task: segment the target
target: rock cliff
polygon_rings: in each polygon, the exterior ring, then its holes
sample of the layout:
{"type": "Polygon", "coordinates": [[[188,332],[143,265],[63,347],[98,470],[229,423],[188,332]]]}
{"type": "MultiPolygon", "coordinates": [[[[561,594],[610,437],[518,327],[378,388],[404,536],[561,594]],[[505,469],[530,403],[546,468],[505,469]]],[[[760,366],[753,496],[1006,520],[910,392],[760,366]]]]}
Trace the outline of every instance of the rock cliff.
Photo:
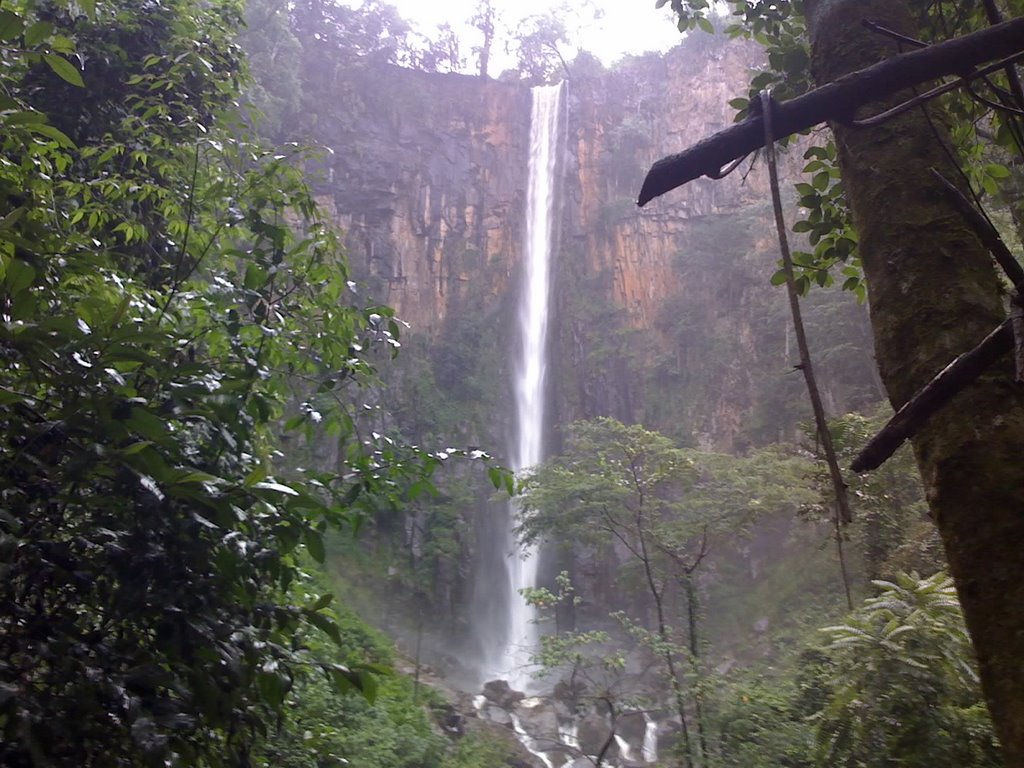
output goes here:
{"type": "MultiPolygon", "coordinates": [[[[806,415],[791,395],[800,389],[792,375],[782,295],[767,285],[776,263],[766,176],[761,167],[717,181],[702,179],[639,210],[633,203],[645,171],[655,159],[681,149],[732,122],[728,100],[741,92],[760,55],[755,47],[700,34],[663,56],[645,55],[607,71],[584,53],[571,66],[566,115],[567,147],[560,245],[556,259],[553,387],[558,421],[604,414],[648,423],[684,441],[729,450],[773,440],[806,415]]],[[[426,346],[449,345],[474,333],[507,348],[523,228],[529,128],[529,89],[521,84],[376,66],[339,73],[336,90],[347,106],[337,121],[319,127],[316,138],[332,148],[322,192],[342,228],[358,275],[376,298],[395,307],[426,346]]],[[[874,382],[850,371],[869,369],[870,345],[857,308],[844,298],[817,296],[812,303],[822,309],[811,335],[827,347],[841,346],[859,358],[843,370],[825,361],[823,375],[832,405],[842,409],[876,394],[874,382]]],[[[487,377],[494,403],[505,397],[500,370],[487,377]]],[[[791,174],[799,168],[800,153],[790,152],[787,161],[791,174]]]]}

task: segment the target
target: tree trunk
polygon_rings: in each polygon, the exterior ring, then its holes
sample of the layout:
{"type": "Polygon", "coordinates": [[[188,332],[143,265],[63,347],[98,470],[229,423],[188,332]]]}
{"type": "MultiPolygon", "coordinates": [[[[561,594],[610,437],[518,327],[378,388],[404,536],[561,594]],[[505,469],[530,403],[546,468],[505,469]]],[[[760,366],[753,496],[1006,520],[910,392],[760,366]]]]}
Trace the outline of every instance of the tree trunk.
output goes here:
{"type": "MultiPolygon", "coordinates": [[[[858,129],[838,123],[833,125],[846,192],[860,238],[861,256],[869,285],[871,317],[881,375],[893,406],[899,407],[953,358],[973,347],[1006,316],[1000,282],[990,256],[950,204],[928,169],[933,167],[959,184],[963,182],[944,147],[949,145],[936,107],[929,107],[930,115],[917,108],[876,128],[858,129]]],[[[937,414],[913,441],[933,518],[939,528],[977,654],[984,693],[1010,766],[1024,766],[1024,402],[1024,393],[1012,383],[1012,361],[1006,358],[937,414]]],[[[821,84],[895,54],[895,42],[866,30],[860,22],[867,17],[889,28],[915,35],[907,3],[894,0],[807,0],[815,79],[821,84]]]]}
{"type": "Polygon", "coordinates": [[[698,620],[699,610],[697,590],[692,571],[684,571],[681,579],[687,604],[687,613],[691,670],[694,676],[694,693],[695,715],[701,763],[706,765],[709,760],[703,704],[702,675],[700,665],[700,640],[698,634],[698,620]]]}

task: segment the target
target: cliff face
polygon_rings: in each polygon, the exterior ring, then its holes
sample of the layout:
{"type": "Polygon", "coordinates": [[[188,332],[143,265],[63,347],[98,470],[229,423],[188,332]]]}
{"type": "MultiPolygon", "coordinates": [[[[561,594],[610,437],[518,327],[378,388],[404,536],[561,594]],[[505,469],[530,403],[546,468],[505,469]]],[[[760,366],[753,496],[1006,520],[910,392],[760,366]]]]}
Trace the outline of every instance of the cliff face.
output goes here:
{"type": "Polygon", "coordinates": [[[760,58],[753,46],[696,38],[663,57],[647,56],[634,61],[622,69],[570,82],[573,104],[571,120],[576,188],[574,233],[584,239],[589,270],[612,270],[615,303],[627,310],[632,326],[651,329],[663,304],[681,284],[674,258],[685,242],[690,219],[732,213],[763,199],[768,192],[760,173],[744,182],[739,173],[722,180],[700,179],[640,209],[632,206],[647,168],[658,158],[680,151],[732,123],[733,112],[727,102],[743,91],[750,72],[760,58]]]}
{"type": "MultiPolygon", "coordinates": [[[[638,210],[634,202],[645,171],[654,160],[684,148],[732,122],[728,100],[743,91],[758,55],[755,48],[697,34],[667,56],[641,56],[609,72],[584,56],[575,60],[567,88],[560,235],[554,258],[548,380],[551,390],[551,448],[557,448],[558,426],[583,417],[610,416],[659,430],[682,444],[734,452],[792,437],[811,414],[796,363],[785,292],[768,284],[778,258],[765,171],[759,167],[745,176],[746,167],[721,181],[698,180],[638,210]]],[[[356,67],[333,74],[332,99],[310,137],[334,150],[324,162],[322,196],[345,231],[356,278],[411,325],[402,354],[387,373],[386,406],[405,435],[423,444],[483,445],[503,462],[514,437],[510,384],[525,225],[531,95],[527,86],[455,75],[432,75],[389,67],[356,67]]],[[[479,473],[452,471],[438,497],[422,498],[400,518],[379,523],[389,543],[373,557],[379,571],[365,586],[375,602],[365,608],[401,637],[401,620],[380,617],[425,616],[421,589],[429,588],[428,644],[436,661],[467,638],[507,637],[506,505],[486,502],[492,490],[479,473]],[[417,588],[403,590],[403,572],[417,588]]],[[[850,294],[816,289],[804,302],[806,322],[827,409],[836,414],[878,398],[865,313],[850,294]]],[[[595,561],[584,594],[596,611],[636,597],[616,592],[617,563],[595,561]]],[[[801,153],[792,151],[781,160],[791,177],[799,171],[801,153]]],[[[475,649],[460,644],[455,667],[464,667],[475,649]]]]}
{"type": "Polygon", "coordinates": [[[346,125],[321,126],[316,138],[330,147],[325,198],[346,234],[347,244],[358,276],[369,281],[376,298],[391,306],[419,332],[434,336],[442,327],[452,307],[465,298],[471,282],[493,296],[504,290],[511,268],[518,259],[525,185],[530,95],[526,87],[457,75],[435,75],[388,66],[346,72],[338,86],[353,107],[346,125]]]}
{"type": "MultiPolygon", "coordinates": [[[[737,172],[722,181],[701,179],[640,209],[633,204],[645,171],[654,160],[680,150],[732,122],[729,99],[742,92],[759,55],[755,47],[698,34],[665,56],[644,55],[609,72],[582,56],[573,63],[567,101],[567,142],[560,246],[556,255],[552,346],[554,402],[558,421],[604,414],[647,423],[684,441],[727,450],[777,439],[783,424],[796,425],[805,412],[795,402],[788,349],[784,295],[767,284],[777,262],[765,172],[737,172]]],[[[476,334],[508,349],[523,229],[531,96],[526,86],[455,75],[430,75],[390,67],[340,73],[336,89],[352,107],[334,125],[318,127],[317,139],[332,147],[325,193],[346,236],[357,275],[368,282],[375,298],[394,306],[416,336],[435,348],[476,334]]],[[[827,397],[840,409],[874,393],[872,381],[847,381],[826,366],[827,397]]],[[[487,398],[496,404],[506,395],[503,357],[489,378],[487,398]]],[[[857,322],[849,324],[857,338],[840,340],[864,359],[871,347],[857,322]]],[[[479,361],[467,358],[449,383],[440,375],[438,385],[457,385],[479,361]]],[[[830,298],[822,306],[855,318],[859,309],[830,298]]],[[[835,331],[822,322],[817,337],[834,345],[835,331]]],[[[794,174],[801,158],[793,152],[784,162],[794,174]]]]}

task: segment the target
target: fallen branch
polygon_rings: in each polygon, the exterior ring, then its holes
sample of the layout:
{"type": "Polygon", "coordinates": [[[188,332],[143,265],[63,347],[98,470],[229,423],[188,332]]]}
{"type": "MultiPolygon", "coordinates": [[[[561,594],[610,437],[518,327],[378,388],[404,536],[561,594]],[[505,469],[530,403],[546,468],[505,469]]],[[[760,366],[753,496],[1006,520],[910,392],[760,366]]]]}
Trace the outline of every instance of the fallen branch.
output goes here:
{"type": "Polygon", "coordinates": [[[973,349],[957,357],[900,409],[856,457],[851,466],[852,471],[861,473],[875,469],[893,455],[903,442],[915,434],[933,414],[946,404],[958,393],[974,381],[1000,357],[1012,349],[1014,343],[1010,320],[1006,320],[988,335],[973,349]]]}
{"type": "MultiPolygon", "coordinates": [[[[974,67],[985,62],[1006,58],[1024,52],[1024,18],[1019,18],[951,40],[899,55],[862,70],[855,72],[789,101],[777,104],[774,111],[775,135],[780,137],[805,130],[828,120],[850,121],[860,107],[918,84],[946,76],[970,76],[974,67]]],[[[755,116],[709,137],[683,152],[659,160],[649,170],[639,194],[638,205],[642,206],[654,198],[699,177],[717,175],[723,166],[756,150],[764,144],[763,117],[755,116]]]]}

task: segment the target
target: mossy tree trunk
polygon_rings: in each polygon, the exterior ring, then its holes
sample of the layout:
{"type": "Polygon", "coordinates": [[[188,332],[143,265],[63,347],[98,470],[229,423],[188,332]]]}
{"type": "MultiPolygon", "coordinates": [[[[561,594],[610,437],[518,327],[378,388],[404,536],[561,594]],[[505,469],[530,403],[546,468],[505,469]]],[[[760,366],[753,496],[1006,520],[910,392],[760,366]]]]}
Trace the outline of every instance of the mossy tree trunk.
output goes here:
{"type": "MultiPolygon", "coordinates": [[[[860,249],[870,288],[870,306],[880,372],[892,403],[898,408],[954,357],[971,348],[1005,317],[1003,292],[991,258],[945,198],[928,169],[935,168],[959,185],[963,182],[943,145],[949,143],[934,106],[929,115],[919,108],[876,128],[858,129],[839,123],[833,125],[847,196],[860,237],[860,249]]],[[[1024,393],[1012,382],[1012,362],[1006,359],[937,414],[913,442],[933,517],[940,531],[978,657],[983,688],[1010,766],[1024,766],[1024,393]]],[[[893,0],[807,0],[815,79],[819,85],[896,53],[894,41],[866,30],[860,22],[867,17],[890,28],[914,35],[907,3],[893,0]]],[[[912,95],[903,92],[893,102],[912,95]]]]}

